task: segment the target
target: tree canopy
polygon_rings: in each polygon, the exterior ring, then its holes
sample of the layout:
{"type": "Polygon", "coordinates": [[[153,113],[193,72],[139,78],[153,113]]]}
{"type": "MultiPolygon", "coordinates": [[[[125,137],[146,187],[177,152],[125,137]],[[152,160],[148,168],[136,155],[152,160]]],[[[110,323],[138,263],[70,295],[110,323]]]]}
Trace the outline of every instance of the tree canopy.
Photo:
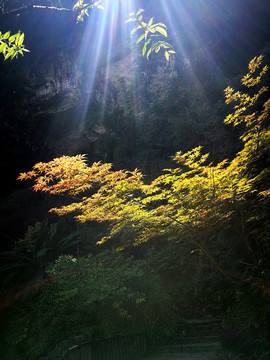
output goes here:
{"type": "Polygon", "coordinates": [[[79,222],[93,221],[110,223],[110,233],[99,242],[103,243],[113,236],[120,236],[127,228],[132,230],[128,242],[122,245],[125,247],[130,244],[136,245],[165,235],[178,241],[189,241],[209,258],[216,270],[235,280],[241,275],[234,275],[220,267],[208,248],[222,227],[231,226],[241,237],[245,248],[254,266],[260,264],[260,244],[254,244],[246,229],[252,224],[260,232],[266,231],[257,222],[253,212],[263,211],[269,202],[269,189],[266,184],[270,173],[261,162],[269,150],[269,130],[266,125],[270,107],[270,99],[264,101],[261,107],[258,103],[268,89],[264,86],[256,88],[269,68],[265,66],[261,69],[262,55],[250,61],[248,74],[242,78],[243,86],[254,89],[253,93],[236,91],[229,87],[225,91],[226,103],[236,102],[232,113],[225,118],[224,123],[242,126],[242,135],[243,149],[231,160],[226,159],[216,164],[209,162],[207,154],[202,154],[201,146],[184,153],[178,152],[173,159],[178,166],[171,169],[165,169],[164,173],[148,184],[143,181],[143,175],[137,169],[131,172],[122,170],[117,171],[113,170],[112,164],[98,162],[89,167],[84,154],[72,157],[64,156],[45,163],[37,163],[30,172],[20,174],[19,180],[34,179],[33,190],[56,194],[66,194],[75,200],[69,205],[50,210],[61,216],[73,212],[79,222]]]}

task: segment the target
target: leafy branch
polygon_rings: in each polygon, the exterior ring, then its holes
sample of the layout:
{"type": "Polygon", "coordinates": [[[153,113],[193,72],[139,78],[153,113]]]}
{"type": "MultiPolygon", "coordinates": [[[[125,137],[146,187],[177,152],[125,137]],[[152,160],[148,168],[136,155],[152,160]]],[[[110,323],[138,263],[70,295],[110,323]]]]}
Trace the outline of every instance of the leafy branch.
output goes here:
{"type": "Polygon", "coordinates": [[[77,18],[77,22],[82,21],[83,21],[85,16],[89,16],[89,10],[93,8],[95,8],[103,10],[104,8],[102,4],[101,5],[101,0],[94,1],[94,0],[87,1],[83,0],[78,0],[73,7],[73,11],[74,11],[78,13],[77,18]]]}
{"type": "Polygon", "coordinates": [[[9,58],[13,59],[13,58],[18,56],[18,54],[22,55],[23,57],[24,53],[24,52],[28,52],[30,51],[26,49],[23,44],[24,38],[24,33],[21,33],[20,30],[17,34],[11,35],[10,36],[10,31],[7,32],[3,34],[0,31],[0,51],[4,56],[4,60],[6,60],[9,58]]]}
{"type": "Polygon", "coordinates": [[[164,54],[167,61],[169,61],[171,54],[175,54],[172,45],[165,41],[160,39],[161,36],[167,38],[167,28],[165,24],[161,23],[153,23],[155,17],[153,17],[147,22],[143,21],[143,14],[142,16],[143,9],[139,9],[136,13],[130,13],[130,18],[125,23],[131,22],[135,22],[135,27],[131,31],[131,35],[135,34],[137,31],[142,32],[136,42],[138,44],[144,40],[144,44],[142,50],[142,55],[148,59],[150,55],[153,51],[157,53],[162,49],[164,49],[164,54]]]}

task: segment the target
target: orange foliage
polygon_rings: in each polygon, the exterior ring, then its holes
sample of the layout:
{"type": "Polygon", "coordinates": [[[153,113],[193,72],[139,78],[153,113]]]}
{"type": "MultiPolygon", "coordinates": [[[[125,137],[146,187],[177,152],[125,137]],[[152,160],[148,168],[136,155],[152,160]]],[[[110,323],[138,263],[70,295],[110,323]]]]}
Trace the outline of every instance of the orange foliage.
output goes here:
{"type": "MultiPolygon", "coordinates": [[[[260,96],[267,91],[267,87],[262,87],[252,96],[246,93],[236,92],[229,86],[225,91],[226,103],[235,102],[234,112],[226,117],[225,123],[231,123],[235,126],[242,123],[247,128],[241,138],[243,142],[243,148],[232,161],[225,160],[215,165],[208,162],[208,155],[202,155],[200,146],[184,154],[178,152],[173,159],[180,165],[176,169],[165,169],[165,173],[154,180],[148,185],[143,182],[142,175],[137,169],[132,172],[122,170],[114,171],[111,164],[103,164],[99,162],[87,167],[85,154],[71,157],[63,156],[47,163],[37,163],[30,172],[20,174],[19,180],[34,179],[33,191],[41,191],[53,194],[60,194],[65,193],[71,196],[76,196],[76,200],[69,205],[50,210],[60,215],[75,212],[77,220],[81,222],[90,221],[111,222],[111,236],[118,234],[124,229],[129,228],[133,229],[133,237],[129,240],[134,244],[146,241],[151,238],[165,234],[180,239],[188,239],[201,248],[207,254],[204,243],[205,233],[209,239],[222,226],[231,220],[248,197],[257,195],[258,190],[255,185],[265,176],[265,169],[259,173],[251,175],[248,170],[249,163],[269,150],[269,138],[270,132],[264,127],[264,123],[269,115],[270,105],[270,99],[264,103],[263,109],[259,112],[252,109],[260,96]],[[198,240],[198,231],[200,234],[201,240],[198,240]],[[85,191],[88,191],[86,196],[82,196],[85,191]]],[[[262,56],[251,60],[249,67],[249,72],[242,80],[242,84],[249,88],[259,83],[267,70],[266,65],[257,76],[253,75],[261,66],[262,56]]],[[[261,189],[260,195],[260,199],[266,199],[269,193],[269,189],[261,189]]],[[[109,237],[105,237],[101,242],[106,241],[109,237]]]]}

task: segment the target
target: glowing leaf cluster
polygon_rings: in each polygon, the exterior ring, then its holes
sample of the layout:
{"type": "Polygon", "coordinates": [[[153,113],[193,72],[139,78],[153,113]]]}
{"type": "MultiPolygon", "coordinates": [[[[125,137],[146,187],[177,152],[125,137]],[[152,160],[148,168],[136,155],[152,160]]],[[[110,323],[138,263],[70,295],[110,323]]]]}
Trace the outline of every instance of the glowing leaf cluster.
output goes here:
{"type": "Polygon", "coordinates": [[[89,11],[93,8],[95,8],[103,10],[104,8],[101,0],[77,0],[73,7],[73,11],[77,13],[77,21],[83,21],[85,16],[89,16],[89,11]]]}
{"type": "MultiPolygon", "coordinates": [[[[236,126],[241,124],[245,126],[245,130],[241,137],[244,143],[244,148],[238,157],[241,156],[242,162],[247,162],[247,159],[253,157],[260,155],[259,148],[265,147],[269,147],[269,130],[266,126],[267,119],[269,118],[270,104],[270,99],[266,100],[263,105],[261,110],[259,112],[257,103],[263,94],[267,92],[268,88],[262,85],[252,96],[248,93],[236,92],[229,86],[225,90],[226,103],[236,102],[233,113],[227,116],[224,122],[227,124],[232,124],[236,126]]],[[[268,70],[268,66],[264,66],[263,69],[259,71],[262,61],[262,55],[254,58],[249,65],[249,73],[241,79],[242,84],[248,88],[255,87],[260,83],[262,78],[268,70]]]]}
{"type": "Polygon", "coordinates": [[[131,35],[138,31],[142,33],[137,40],[137,45],[144,40],[144,44],[142,50],[142,55],[149,59],[150,54],[153,52],[158,53],[160,49],[164,49],[164,54],[167,61],[169,61],[171,55],[176,53],[173,49],[171,44],[163,40],[160,40],[160,36],[167,38],[167,28],[165,24],[161,23],[153,23],[154,18],[153,17],[147,22],[143,21],[143,14],[142,16],[143,9],[139,9],[136,13],[130,13],[130,18],[125,23],[131,22],[135,22],[135,27],[131,30],[131,35]]]}
{"type": "Polygon", "coordinates": [[[82,222],[89,220],[104,221],[120,218],[119,209],[123,203],[129,201],[129,197],[137,188],[142,176],[136,169],[132,172],[124,171],[111,171],[112,165],[107,163],[103,164],[99,162],[95,163],[88,167],[84,155],[78,155],[73,157],[63,156],[47,163],[39,163],[34,166],[32,171],[25,173],[21,173],[18,180],[36,179],[32,190],[47,192],[51,194],[66,194],[73,197],[78,195],[90,189],[91,196],[79,198],[81,200],[70,205],[57,209],[51,209],[61,215],[75,211],[79,211],[78,219],[82,222]]]}
{"type": "MultiPolygon", "coordinates": [[[[148,58],[152,52],[158,53],[160,49],[164,49],[165,58],[168,62],[171,55],[176,53],[168,42],[160,39],[160,36],[167,37],[166,25],[159,23],[153,24],[153,18],[150,19],[148,23],[143,22],[141,13],[145,10],[140,9],[135,13],[131,13],[129,18],[126,22],[134,21],[136,23],[134,28],[131,32],[133,35],[137,30],[141,29],[143,32],[137,41],[137,44],[144,40],[144,46],[143,44],[142,54],[148,58]]],[[[9,57],[12,59],[19,54],[23,56],[23,53],[29,51],[23,46],[24,37],[24,33],[19,32],[11,36],[9,31],[4,34],[0,33],[0,53],[3,53],[5,61],[9,57]]],[[[94,8],[103,10],[104,8],[101,0],[77,0],[72,9],[76,14],[77,22],[84,21],[85,16],[89,16],[89,12],[94,8]]],[[[60,8],[58,6],[54,7],[47,7],[51,9],[65,11],[72,11],[69,9],[63,8],[61,2],[59,2],[60,8]]],[[[33,5],[36,8],[48,8],[45,6],[33,5]]]]}
{"type": "Polygon", "coordinates": [[[9,58],[13,59],[15,57],[19,54],[23,56],[25,51],[26,52],[30,52],[24,46],[23,41],[24,43],[24,33],[19,32],[13,35],[10,34],[10,31],[7,32],[3,34],[0,31],[0,53],[2,53],[4,57],[4,60],[7,60],[9,58]]]}

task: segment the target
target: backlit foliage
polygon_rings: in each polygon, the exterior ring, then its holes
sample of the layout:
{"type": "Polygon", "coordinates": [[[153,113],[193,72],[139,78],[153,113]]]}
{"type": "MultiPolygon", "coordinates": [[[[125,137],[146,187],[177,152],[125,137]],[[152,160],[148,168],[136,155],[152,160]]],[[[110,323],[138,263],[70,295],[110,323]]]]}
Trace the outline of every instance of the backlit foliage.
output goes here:
{"type": "MultiPolygon", "coordinates": [[[[130,18],[126,20],[126,23],[132,22],[136,23],[134,27],[131,31],[131,35],[135,34],[137,31],[141,33],[139,37],[136,42],[138,44],[143,41],[142,55],[148,59],[152,52],[158,53],[160,49],[164,49],[164,54],[167,61],[169,61],[171,55],[175,53],[171,44],[163,40],[164,37],[167,38],[167,34],[166,25],[162,23],[153,23],[154,18],[152,17],[147,23],[143,19],[143,9],[139,9],[136,13],[134,12],[129,14],[130,18]]],[[[89,11],[94,8],[101,9],[105,9],[101,0],[77,0],[73,7],[73,11],[77,13],[77,21],[79,22],[84,20],[85,16],[89,16],[89,11]]]]}
{"type": "MultiPolygon", "coordinates": [[[[214,267],[225,275],[229,275],[218,264],[209,250],[208,245],[215,237],[220,229],[230,224],[240,235],[247,252],[255,265],[259,262],[259,251],[246,230],[249,222],[256,226],[252,216],[253,209],[258,210],[268,199],[269,190],[266,186],[269,173],[267,169],[256,164],[269,150],[269,140],[270,132],[265,123],[269,115],[270,100],[265,101],[261,109],[253,109],[258,99],[267,89],[263,86],[251,96],[245,93],[236,92],[229,86],[225,91],[226,103],[237,102],[232,113],[224,121],[233,125],[244,124],[245,128],[242,136],[243,148],[231,161],[225,160],[215,165],[209,162],[207,154],[203,155],[199,146],[186,153],[178,152],[173,158],[178,166],[172,169],[166,169],[163,174],[148,184],[144,184],[142,174],[136,170],[132,172],[122,171],[114,171],[111,164],[95,163],[89,167],[83,154],[73,157],[64,156],[47,163],[36,164],[31,172],[20,174],[19,180],[34,179],[35,183],[33,189],[55,194],[65,193],[77,197],[70,205],[50,210],[60,215],[74,212],[78,221],[83,222],[88,221],[109,222],[111,226],[110,236],[120,235],[127,228],[134,229],[128,243],[135,245],[160,236],[189,241],[210,259],[214,267]],[[82,196],[84,191],[88,191],[86,196],[82,196]]],[[[259,84],[267,69],[265,66],[256,78],[255,72],[261,67],[262,56],[252,60],[249,66],[249,73],[242,79],[242,83],[249,88],[259,84]]],[[[100,241],[108,240],[108,236],[100,241]]]]}
{"type": "Polygon", "coordinates": [[[18,54],[22,55],[23,56],[25,51],[26,52],[30,52],[24,46],[23,41],[24,43],[24,33],[19,32],[11,36],[10,31],[9,31],[3,34],[2,34],[0,30],[0,53],[2,53],[4,57],[4,60],[7,60],[9,58],[13,59],[13,58],[18,56],[18,54]]]}
{"type": "MultiPolygon", "coordinates": [[[[263,111],[259,114],[257,109],[254,109],[260,97],[267,91],[267,87],[263,86],[251,96],[247,93],[235,92],[230,86],[225,90],[226,102],[228,104],[235,101],[238,104],[234,106],[234,113],[227,116],[224,122],[227,124],[233,124],[233,126],[244,124],[246,128],[246,130],[241,138],[245,144],[250,140],[258,144],[262,141],[264,137],[268,138],[267,131],[263,126],[269,115],[270,99],[264,103],[263,111]]],[[[242,84],[248,88],[254,87],[260,83],[262,78],[268,70],[268,66],[264,66],[262,70],[256,76],[256,70],[258,70],[262,61],[262,55],[254,58],[249,65],[249,73],[241,79],[242,84]]]]}
{"type": "Polygon", "coordinates": [[[153,23],[154,18],[152,17],[148,22],[144,22],[142,14],[144,10],[140,9],[136,12],[130,13],[130,18],[125,23],[131,22],[135,22],[135,27],[131,30],[131,35],[135,34],[138,30],[141,34],[136,42],[138,44],[144,40],[144,44],[142,50],[142,55],[149,59],[150,54],[153,52],[158,53],[160,49],[164,49],[164,54],[167,61],[169,61],[171,54],[176,54],[172,47],[172,45],[167,42],[160,40],[160,36],[167,37],[167,28],[165,24],[161,23],[153,23]]]}
{"type": "Polygon", "coordinates": [[[77,21],[83,21],[85,16],[89,16],[89,11],[93,8],[95,8],[103,10],[104,8],[101,0],[94,1],[94,0],[87,1],[83,0],[77,0],[73,7],[73,11],[76,12],[77,12],[77,21]]]}
{"type": "MultiPolygon", "coordinates": [[[[145,10],[140,9],[135,13],[131,13],[129,19],[125,22],[135,22],[135,26],[131,33],[131,35],[139,30],[143,31],[137,41],[137,44],[144,40],[144,44],[142,50],[142,55],[148,59],[152,52],[158,53],[160,49],[164,49],[165,59],[169,61],[170,56],[175,53],[171,44],[159,38],[162,37],[167,37],[166,25],[162,23],[153,24],[153,16],[147,23],[142,20],[143,17],[141,13],[145,10]]],[[[19,32],[11,36],[9,31],[4,34],[3,35],[0,30],[0,53],[4,54],[4,59],[17,57],[19,54],[23,56],[24,52],[28,52],[23,43],[24,39],[24,33],[19,32]]],[[[102,0],[77,0],[72,9],[76,15],[78,23],[84,20],[85,16],[89,16],[90,11],[95,8],[103,10],[104,8],[102,0]]],[[[70,11],[71,9],[62,8],[61,0],[57,5],[49,8],[52,9],[56,9],[58,8],[63,11],[70,11]]],[[[44,8],[44,6],[33,5],[36,8],[44,8]]]]}

